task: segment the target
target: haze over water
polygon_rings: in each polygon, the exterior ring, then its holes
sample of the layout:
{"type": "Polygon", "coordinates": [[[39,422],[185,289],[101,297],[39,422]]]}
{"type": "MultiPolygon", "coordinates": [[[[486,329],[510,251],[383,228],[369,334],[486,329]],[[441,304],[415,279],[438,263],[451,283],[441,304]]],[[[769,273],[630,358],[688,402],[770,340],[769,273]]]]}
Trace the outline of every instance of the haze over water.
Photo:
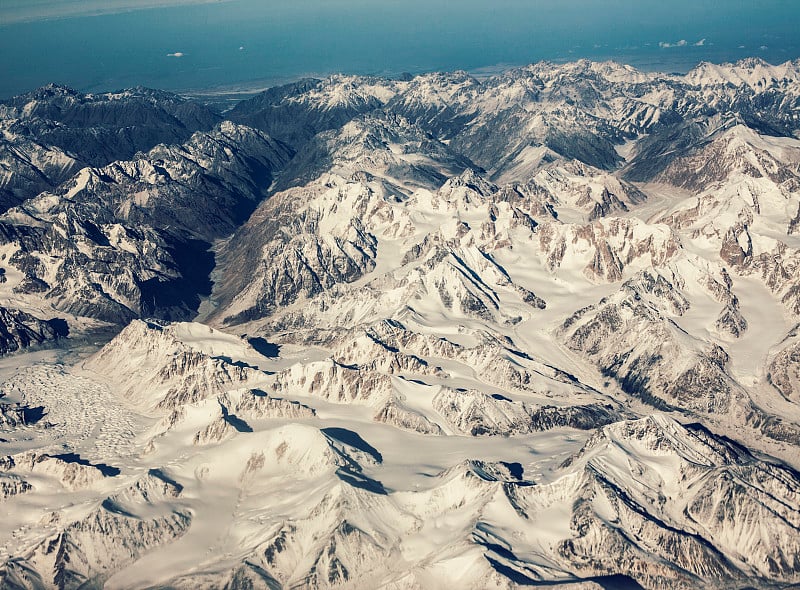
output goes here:
{"type": "MultiPolygon", "coordinates": [[[[795,0],[725,1],[577,0],[463,0],[457,3],[429,0],[234,0],[160,7],[98,15],[80,14],[64,17],[64,6],[82,6],[85,13],[110,4],[89,0],[1,0],[0,13],[0,99],[52,82],[65,84],[86,92],[112,90],[139,85],[179,91],[254,89],[309,75],[323,75],[335,72],[386,75],[443,70],[486,71],[543,60],[614,59],[647,70],[686,71],[700,61],[731,61],[757,55],[774,64],[800,57],[800,10],[795,0]]],[[[135,0],[117,2],[120,9],[137,4],[135,0]]]]}

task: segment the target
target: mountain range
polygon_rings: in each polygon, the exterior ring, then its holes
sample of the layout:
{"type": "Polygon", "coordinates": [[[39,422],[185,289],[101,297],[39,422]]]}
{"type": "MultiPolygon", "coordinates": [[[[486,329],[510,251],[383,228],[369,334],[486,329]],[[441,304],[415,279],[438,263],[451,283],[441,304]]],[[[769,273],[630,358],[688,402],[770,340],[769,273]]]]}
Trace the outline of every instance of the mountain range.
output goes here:
{"type": "Polygon", "coordinates": [[[0,588],[338,588],[433,589],[453,585],[466,588],[795,588],[800,579],[800,60],[779,65],[751,58],[734,64],[700,64],[686,75],[647,73],[612,62],[539,63],[479,79],[461,71],[395,79],[340,75],[274,87],[221,112],[186,97],[143,88],[93,95],[51,85],[0,103],[0,581],[0,588]]]}

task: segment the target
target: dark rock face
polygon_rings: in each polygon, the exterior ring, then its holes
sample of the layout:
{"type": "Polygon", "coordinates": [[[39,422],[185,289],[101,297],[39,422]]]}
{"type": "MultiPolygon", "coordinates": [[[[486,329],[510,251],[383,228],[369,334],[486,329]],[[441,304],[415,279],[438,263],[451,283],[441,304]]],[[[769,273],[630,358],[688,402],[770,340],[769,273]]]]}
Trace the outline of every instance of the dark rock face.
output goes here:
{"type": "Polygon", "coordinates": [[[0,165],[11,178],[0,189],[0,205],[4,211],[46,190],[49,194],[1,218],[0,243],[13,248],[7,264],[21,271],[24,278],[12,287],[14,293],[43,297],[61,311],[113,322],[126,322],[142,313],[171,318],[189,318],[199,304],[199,296],[210,292],[209,274],[214,265],[209,241],[228,233],[248,216],[262,197],[276,169],[282,167],[291,155],[287,148],[254,131],[226,124],[209,133],[192,134],[199,130],[211,130],[221,118],[204,107],[172,94],[140,88],[118,93],[84,95],[67,88],[52,85],[0,104],[0,121],[6,132],[0,140],[0,165]]]}
{"type": "Polygon", "coordinates": [[[230,322],[241,322],[267,316],[303,297],[312,297],[337,284],[353,282],[374,268],[378,243],[364,217],[375,214],[390,191],[403,191],[415,186],[437,188],[444,182],[448,173],[460,173],[472,164],[400,116],[382,114],[362,117],[350,122],[341,130],[320,133],[302,149],[281,174],[274,188],[289,185],[293,187],[278,193],[262,204],[221,250],[219,274],[225,278],[215,295],[223,309],[244,291],[253,291],[246,308],[231,315],[230,322]],[[317,210],[314,200],[339,191],[335,199],[351,212],[339,214],[336,205],[330,210],[317,210]],[[342,172],[351,178],[324,178],[329,170],[342,172]],[[384,179],[385,187],[375,187],[378,175],[384,179]],[[241,273],[244,268],[253,270],[249,275],[241,273]],[[402,146],[402,154],[395,153],[396,146],[402,146]]]}
{"type": "Polygon", "coordinates": [[[91,215],[94,225],[118,221],[137,226],[162,227],[207,239],[227,235],[248,217],[271,183],[276,172],[284,166],[292,154],[288,148],[255,130],[225,122],[209,133],[196,133],[183,145],[160,145],[130,161],[118,161],[102,168],[84,170],[53,193],[63,199],[54,206],[49,204],[41,208],[34,200],[24,209],[52,215],[65,211],[80,209],[91,215]]]}
{"type": "Polygon", "coordinates": [[[768,366],[768,380],[786,399],[796,400],[800,394],[800,325],[790,332],[777,353],[772,359],[768,366]]]}
{"type": "Polygon", "coordinates": [[[23,136],[7,137],[0,135],[0,171],[6,174],[6,178],[0,187],[0,211],[5,211],[22,203],[27,199],[45,190],[50,190],[79,170],[83,163],[76,157],[66,153],[59,148],[48,146],[23,136]]]}
{"type": "Polygon", "coordinates": [[[0,355],[21,350],[36,345],[66,337],[69,332],[65,322],[53,320],[48,321],[39,319],[22,311],[0,307],[0,355]]]}
{"type": "MultiPolygon", "coordinates": [[[[25,278],[15,289],[20,292],[41,294],[62,311],[113,322],[126,322],[143,312],[166,313],[174,299],[169,292],[169,285],[174,285],[180,294],[180,285],[186,280],[173,253],[182,247],[189,250],[191,244],[182,243],[161,231],[146,227],[135,229],[114,224],[105,225],[105,234],[81,212],[71,211],[71,219],[60,216],[40,227],[4,224],[2,231],[6,243],[20,246],[8,262],[25,271],[25,278]],[[52,272],[56,280],[51,284],[41,278],[52,272]],[[55,268],[47,264],[54,256],[57,261],[55,268]],[[160,283],[161,288],[154,289],[155,283],[160,283]],[[161,301],[171,302],[162,306],[161,301]]],[[[194,268],[202,269],[202,258],[190,256],[194,268]]],[[[189,290],[184,296],[193,297],[189,290]]],[[[201,252],[208,247],[204,243],[201,252]]]]}
{"type": "Polygon", "coordinates": [[[445,389],[433,399],[433,406],[456,431],[475,436],[505,436],[544,431],[565,426],[582,430],[592,430],[623,419],[623,415],[611,405],[594,404],[562,406],[544,406],[523,402],[514,402],[499,394],[487,395],[477,391],[462,391],[445,389]]]}
{"type": "Polygon", "coordinates": [[[319,133],[304,144],[283,172],[275,187],[280,190],[305,184],[320,177],[324,173],[344,166],[371,173],[381,171],[390,179],[414,185],[437,188],[449,178],[475,166],[473,162],[438,140],[425,129],[390,111],[381,110],[354,117],[343,123],[340,128],[319,133]],[[405,161],[402,156],[409,154],[423,155],[433,161],[428,163],[416,163],[405,161]],[[402,152],[396,155],[392,150],[393,146],[402,152]]]}
{"type": "MultiPolygon", "coordinates": [[[[306,80],[270,90],[236,106],[227,115],[233,120],[264,130],[298,150],[319,132],[336,129],[365,113],[386,110],[400,115],[446,142],[457,152],[487,169],[500,170],[529,145],[543,145],[565,158],[573,158],[603,169],[613,169],[622,162],[614,146],[637,135],[647,135],[638,146],[636,157],[625,167],[628,180],[647,181],[662,176],[672,163],[703,148],[710,133],[739,122],[766,135],[791,137],[798,127],[787,106],[798,102],[793,86],[769,79],[760,86],[734,85],[704,73],[702,66],[685,78],[643,75],[614,64],[593,64],[583,61],[565,65],[536,64],[481,81],[462,73],[421,75],[408,81],[336,77],[325,80],[306,80]],[[665,99],[653,101],[650,96],[661,93],[665,99]],[[542,114],[542,121],[533,120],[542,114]]],[[[760,66],[742,62],[744,68],[760,66]]]]}
{"type": "Polygon", "coordinates": [[[360,219],[354,217],[344,235],[330,236],[319,235],[315,230],[320,221],[316,211],[298,211],[304,197],[302,190],[295,190],[275,196],[264,204],[244,227],[237,232],[219,256],[226,282],[218,291],[221,302],[230,301],[245,289],[256,289],[253,306],[239,313],[238,320],[243,321],[265,316],[304,297],[313,296],[338,283],[352,282],[374,268],[377,251],[377,240],[364,229],[360,219]],[[250,269],[249,273],[242,273],[240,269],[250,269]]]}
{"type": "MultiPolygon", "coordinates": [[[[229,120],[261,130],[298,150],[318,133],[339,128],[360,114],[380,108],[384,104],[377,97],[361,92],[359,87],[364,80],[334,77],[326,80],[307,79],[270,89],[250,99],[240,102],[225,115],[229,120]],[[342,98],[330,96],[342,86],[343,94],[342,98]],[[323,99],[318,102],[309,99],[309,95],[317,95],[323,99]]],[[[379,85],[384,80],[376,80],[379,85]]]]}
{"type": "Polygon", "coordinates": [[[137,152],[148,150],[160,143],[174,144],[184,142],[196,131],[208,131],[221,120],[220,116],[203,106],[170,93],[142,88],[115,93],[87,95],[62,86],[50,85],[0,103],[0,120],[7,133],[0,141],[0,167],[6,166],[17,174],[14,182],[0,187],[0,211],[16,205],[44,190],[49,190],[66,180],[82,166],[103,166],[113,161],[132,158],[137,152]]]}
{"type": "MultiPolygon", "coordinates": [[[[794,577],[793,569],[798,545],[793,539],[776,554],[773,542],[765,537],[747,539],[737,532],[737,523],[752,523],[776,517],[771,533],[795,539],[794,526],[783,519],[790,515],[773,502],[777,495],[788,497],[797,494],[798,473],[782,465],[758,461],[745,449],[734,442],[718,436],[699,424],[680,425],[662,417],[649,417],[641,420],[616,423],[597,431],[581,451],[565,461],[565,467],[583,466],[588,479],[582,487],[585,500],[574,503],[574,521],[576,537],[562,545],[562,555],[580,562],[591,571],[614,572],[592,558],[596,551],[628,556],[634,562],[625,569],[646,587],[692,586],[690,580],[682,580],[687,573],[704,579],[712,587],[742,585],[748,576],[727,556],[747,548],[748,566],[758,571],[756,586],[762,586],[769,577],[794,577]],[[676,458],[682,465],[674,477],[680,477],[691,491],[680,497],[686,503],[685,514],[702,526],[702,533],[694,533],[690,528],[671,525],[670,510],[673,500],[666,494],[656,501],[647,498],[641,483],[615,473],[613,456],[638,444],[656,456],[676,458]],[[660,540],[644,552],[666,556],[670,565],[659,571],[644,564],[634,544],[627,543],[621,529],[614,525],[608,526],[592,508],[597,497],[608,498],[622,522],[631,518],[642,523],[641,531],[660,540]],[[770,491],[762,495],[761,487],[767,480],[770,491]]],[[[644,478],[653,467],[634,459],[627,476],[635,473],[644,478]]],[[[667,481],[659,478],[659,487],[667,481]]]]}
{"type": "Polygon", "coordinates": [[[646,276],[642,279],[626,283],[621,291],[591,307],[580,310],[565,321],[561,328],[567,346],[574,351],[585,354],[595,362],[604,375],[615,379],[625,391],[662,410],[674,407],[689,408],[704,412],[726,413],[731,411],[736,399],[736,387],[726,372],[727,355],[720,347],[698,342],[689,344],[680,329],[646,295],[654,296],[680,313],[687,309],[681,304],[681,296],[669,283],[646,276]]]}

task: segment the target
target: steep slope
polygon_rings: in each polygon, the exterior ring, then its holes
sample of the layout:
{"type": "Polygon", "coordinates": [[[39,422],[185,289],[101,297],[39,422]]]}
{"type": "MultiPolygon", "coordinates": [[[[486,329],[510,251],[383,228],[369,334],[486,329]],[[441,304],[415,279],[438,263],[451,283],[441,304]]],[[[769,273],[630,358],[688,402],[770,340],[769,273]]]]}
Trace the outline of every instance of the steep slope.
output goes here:
{"type": "Polygon", "coordinates": [[[196,131],[207,131],[220,121],[220,117],[201,105],[169,93],[141,88],[106,94],[82,94],[63,86],[49,85],[33,92],[0,102],[0,128],[3,136],[0,145],[0,159],[7,175],[13,182],[0,184],[0,205],[4,211],[45,190],[49,190],[64,181],[80,167],[89,166],[101,167],[115,160],[131,159],[138,151],[146,151],[160,143],[182,143],[196,131]]]}
{"type": "Polygon", "coordinates": [[[124,223],[174,228],[207,239],[225,235],[246,219],[271,183],[274,175],[287,163],[293,153],[286,147],[257,131],[224,121],[210,132],[194,134],[186,143],[178,145],[159,145],[129,161],[119,161],[99,169],[87,168],[52,194],[47,193],[26,203],[22,210],[39,219],[79,208],[91,215],[96,224],[118,221],[124,223]]]}
{"type": "Polygon", "coordinates": [[[40,319],[21,311],[0,307],[0,355],[21,350],[33,346],[47,342],[54,341],[67,336],[69,331],[65,321],[56,319],[48,321],[40,319]]]}
{"type": "MultiPolygon", "coordinates": [[[[796,580],[797,532],[796,500],[798,473],[777,464],[755,458],[739,445],[716,436],[700,425],[683,426],[659,415],[632,422],[617,423],[600,430],[568,464],[573,476],[566,475],[549,485],[555,490],[569,483],[582,497],[572,506],[571,539],[560,545],[561,556],[583,563],[582,571],[608,571],[602,563],[615,563],[624,555],[633,562],[629,570],[646,587],[691,587],[699,583],[711,587],[728,587],[746,578],[792,583],[796,580]],[[648,564],[640,555],[662,556],[665,567],[648,564]],[[633,539],[625,539],[619,527],[635,527],[638,532],[633,539]]],[[[545,490],[532,488],[532,497],[541,498],[545,490]]]]}
{"type": "Polygon", "coordinates": [[[0,217],[0,243],[9,266],[17,270],[18,281],[6,283],[2,288],[43,300],[66,312],[113,322],[124,322],[142,314],[183,319],[197,311],[199,295],[207,292],[213,256],[207,252],[213,239],[226,235],[253,210],[270,184],[272,176],[291,156],[284,146],[249,128],[224,123],[210,133],[197,133],[183,146],[159,146],[129,162],[117,162],[101,169],[85,168],[53,193],[44,193],[0,217]]]}
{"type": "Polygon", "coordinates": [[[405,81],[370,78],[333,77],[324,81],[309,80],[263,93],[231,111],[232,119],[257,126],[298,148],[320,131],[340,128],[355,117],[384,108],[417,124],[498,177],[524,170],[528,173],[542,157],[539,147],[547,147],[551,152],[604,169],[612,169],[623,160],[615,148],[627,139],[648,135],[634,152],[627,173],[634,180],[651,180],[682,151],[695,149],[720,123],[706,125],[706,121],[734,118],[763,134],[791,137],[798,127],[791,110],[800,96],[800,75],[795,61],[773,67],[755,58],[734,64],[702,64],[684,77],[642,73],[622,64],[582,61],[565,64],[542,63],[516,69],[480,81],[462,72],[427,74],[405,81]]]}
{"type": "Polygon", "coordinates": [[[83,367],[105,377],[128,402],[147,411],[168,410],[256,382],[264,377],[257,369],[231,360],[224,355],[234,349],[239,357],[259,357],[258,353],[244,342],[234,337],[219,333],[201,324],[168,324],[164,326],[135,319],[109,343],[84,363],[83,367]],[[219,343],[210,347],[194,344],[205,339],[220,339],[219,343]]]}
{"type": "Polygon", "coordinates": [[[144,554],[183,535],[190,526],[192,518],[190,511],[172,508],[174,500],[180,498],[182,487],[157,470],[153,470],[118,493],[110,496],[87,514],[27,551],[13,562],[7,562],[0,572],[0,582],[8,588],[75,588],[91,586],[100,587],[112,573],[139,558],[144,554]]]}
{"type": "Polygon", "coordinates": [[[338,129],[321,133],[312,138],[297,154],[280,178],[276,188],[281,189],[304,184],[319,177],[322,173],[333,172],[346,175],[355,171],[364,172],[379,178],[383,178],[399,187],[437,187],[448,177],[456,174],[473,165],[471,161],[452,150],[432,136],[426,130],[391,112],[375,112],[352,119],[338,129]]]}
{"type": "Polygon", "coordinates": [[[51,190],[77,172],[82,166],[83,162],[59,148],[37,142],[5,128],[0,128],[2,132],[0,136],[0,211],[5,211],[20,204],[29,198],[45,190],[51,190]]]}
{"type": "Polygon", "coordinates": [[[769,382],[786,398],[795,400],[800,392],[800,338],[800,332],[796,326],[780,344],[777,351],[767,366],[768,373],[767,377],[769,382]]]}
{"type": "Polygon", "coordinates": [[[339,128],[358,115],[380,108],[393,95],[392,84],[385,80],[351,76],[336,75],[325,80],[307,79],[267,90],[252,98],[240,102],[226,114],[230,120],[259,129],[299,150],[318,133],[339,128]]]}

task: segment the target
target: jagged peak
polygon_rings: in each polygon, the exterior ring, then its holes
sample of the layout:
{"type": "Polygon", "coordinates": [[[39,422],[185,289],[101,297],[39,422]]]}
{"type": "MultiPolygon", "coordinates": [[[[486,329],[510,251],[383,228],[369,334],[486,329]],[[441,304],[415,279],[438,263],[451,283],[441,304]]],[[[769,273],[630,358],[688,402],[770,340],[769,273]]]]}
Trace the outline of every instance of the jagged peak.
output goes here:
{"type": "Polygon", "coordinates": [[[442,194],[450,194],[455,190],[461,188],[466,188],[484,197],[487,197],[497,192],[498,187],[472,168],[467,168],[460,174],[447,180],[439,191],[442,194]]]}
{"type": "Polygon", "coordinates": [[[751,151],[756,150],[766,153],[771,158],[778,160],[786,160],[785,164],[793,164],[800,160],[800,143],[787,139],[766,137],[748,126],[740,117],[735,117],[722,129],[720,134],[711,142],[726,142],[731,150],[744,148],[751,151]]]}
{"type": "Polygon", "coordinates": [[[676,420],[663,414],[653,414],[639,419],[622,421],[603,427],[594,434],[579,452],[566,461],[564,465],[568,466],[580,461],[590,461],[593,456],[601,455],[607,459],[607,455],[621,453],[627,457],[670,456],[693,465],[710,468],[738,463],[750,459],[749,454],[742,455],[741,448],[730,443],[704,428],[700,430],[682,424],[676,420]]]}
{"type": "Polygon", "coordinates": [[[749,57],[734,63],[728,63],[716,64],[708,62],[702,62],[685,75],[684,80],[690,83],[701,86],[725,84],[730,84],[737,87],[746,86],[757,92],[763,91],[785,81],[796,83],[800,80],[800,69],[796,62],[789,61],[778,65],[773,65],[758,57],[749,57]]]}
{"type": "Polygon", "coordinates": [[[67,96],[76,97],[80,95],[78,91],[68,86],[56,83],[50,83],[35,90],[29,94],[24,96],[29,96],[34,99],[41,100],[58,96],[67,96]]]}
{"type": "Polygon", "coordinates": [[[407,105],[412,105],[427,109],[434,105],[440,108],[447,108],[454,104],[465,100],[471,91],[480,91],[483,87],[480,81],[463,70],[454,72],[437,72],[421,74],[413,78],[410,82],[406,83],[406,87],[396,95],[395,100],[407,105]]]}
{"type": "Polygon", "coordinates": [[[132,354],[161,346],[166,346],[175,350],[195,350],[209,356],[233,355],[238,356],[254,356],[255,350],[243,339],[201,323],[191,322],[171,322],[153,319],[134,319],[110,342],[95,355],[101,355],[106,351],[115,350],[126,350],[132,354]]]}
{"type": "Polygon", "coordinates": [[[564,77],[570,78],[582,76],[598,76],[612,83],[642,83],[657,80],[657,74],[645,73],[629,65],[610,60],[599,62],[587,59],[579,59],[579,60],[562,63],[558,63],[551,61],[542,61],[530,64],[521,68],[513,69],[497,77],[501,79],[505,77],[534,76],[548,82],[555,82],[564,77]]]}
{"type": "Polygon", "coordinates": [[[405,116],[389,111],[381,111],[362,115],[347,122],[338,134],[344,138],[352,138],[373,135],[385,141],[400,139],[398,134],[410,134],[422,137],[429,137],[429,134],[408,120],[405,116]]]}
{"type": "Polygon", "coordinates": [[[412,81],[415,84],[421,85],[426,84],[435,84],[468,83],[469,85],[480,86],[480,81],[464,70],[456,70],[449,72],[437,72],[425,73],[415,76],[412,81]]]}
{"type": "Polygon", "coordinates": [[[236,139],[246,135],[266,135],[261,132],[246,125],[238,124],[228,120],[224,120],[218,124],[214,131],[217,131],[226,136],[231,136],[236,139]]]}
{"type": "MultiPolygon", "coordinates": [[[[129,100],[137,100],[159,105],[189,103],[190,99],[168,91],[139,86],[109,92],[91,93],[84,93],[66,85],[55,83],[50,83],[32,91],[0,102],[22,104],[31,101],[45,103],[54,103],[61,106],[71,105],[77,103],[102,103],[117,102],[129,100]]],[[[36,114],[29,106],[27,113],[36,114]]]]}
{"type": "Polygon", "coordinates": [[[263,471],[268,473],[277,471],[294,473],[302,477],[328,475],[342,469],[351,474],[359,474],[364,466],[374,465],[380,462],[380,454],[357,434],[351,431],[339,428],[331,428],[321,429],[312,425],[297,423],[290,423],[272,430],[261,432],[241,442],[242,446],[238,453],[250,454],[242,478],[263,471]]]}
{"type": "Polygon", "coordinates": [[[303,89],[304,91],[291,99],[298,102],[308,102],[323,110],[330,110],[340,108],[361,110],[365,107],[377,108],[385,104],[395,96],[397,83],[383,78],[342,74],[333,74],[303,89]]]}
{"type": "Polygon", "coordinates": [[[524,478],[524,467],[518,463],[508,463],[501,461],[495,462],[471,459],[467,459],[443,471],[436,476],[441,482],[449,483],[454,481],[469,480],[479,481],[480,485],[504,483],[517,484],[529,484],[524,478]]]}

